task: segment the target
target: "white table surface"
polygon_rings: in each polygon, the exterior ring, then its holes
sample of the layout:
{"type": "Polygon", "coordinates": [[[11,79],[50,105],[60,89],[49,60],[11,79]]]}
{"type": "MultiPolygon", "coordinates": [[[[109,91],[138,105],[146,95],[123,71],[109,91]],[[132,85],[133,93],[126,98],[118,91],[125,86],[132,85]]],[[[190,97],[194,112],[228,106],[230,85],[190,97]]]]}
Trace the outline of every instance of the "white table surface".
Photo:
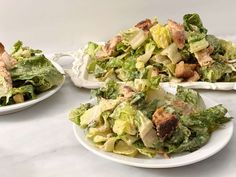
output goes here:
{"type": "MultiPolygon", "coordinates": [[[[202,176],[213,177],[236,177],[236,172],[235,168],[236,160],[236,155],[235,151],[236,147],[235,132],[230,142],[224,149],[217,154],[204,161],[188,166],[170,169],[147,169],[131,167],[115,163],[101,158],[89,152],[78,143],[74,136],[71,123],[68,119],[68,113],[70,109],[89,99],[89,91],[85,89],[81,89],[74,87],[68,78],[60,91],[50,98],[24,111],[8,115],[0,116],[0,177],[73,177],[77,176],[82,177],[125,177],[129,176],[142,177],[183,177],[187,176],[196,177],[202,176]]],[[[154,0],[146,1],[133,0],[119,1],[95,1],[90,0],[86,1],[66,0],[49,1],[43,0],[39,1],[27,0],[16,1],[10,0],[0,0],[0,15],[2,19],[0,24],[0,41],[6,44],[7,49],[16,39],[21,39],[29,45],[42,49],[48,53],[62,51],[74,50],[91,40],[97,41],[107,39],[122,28],[126,28],[137,21],[147,17],[158,16],[163,22],[168,18],[173,18],[180,21],[182,15],[187,12],[199,12],[206,25],[210,32],[219,35],[231,35],[236,33],[236,25],[231,21],[235,21],[236,14],[234,1],[225,1],[221,0],[217,1],[210,0],[206,2],[205,0],[167,1],[163,2],[154,0]],[[56,5],[56,9],[52,8],[56,5]]],[[[228,108],[231,115],[236,118],[236,92],[230,91],[201,91],[201,93],[208,96],[217,102],[222,103],[228,108]]]]}

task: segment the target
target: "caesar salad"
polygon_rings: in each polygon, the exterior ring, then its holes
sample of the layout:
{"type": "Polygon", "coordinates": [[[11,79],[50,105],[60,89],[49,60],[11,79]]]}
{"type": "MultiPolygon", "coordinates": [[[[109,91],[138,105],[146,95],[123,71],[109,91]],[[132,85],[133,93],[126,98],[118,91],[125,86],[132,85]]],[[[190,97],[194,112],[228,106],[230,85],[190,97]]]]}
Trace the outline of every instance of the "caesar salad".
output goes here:
{"type": "Polygon", "coordinates": [[[63,74],[58,71],[54,66],[43,54],[41,50],[35,50],[25,46],[23,44],[21,41],[17,41],[13,46],[9,54],[6,50],[1,42],[0,45],[0,107],[24,102],[33,99],[37,98],[37,95],[43,92],[45,92],[54,87],[59,85],[63,82],[64,78],[63,74]]]}
{"type": "Polygon", "coordinates": [[[105,43],[101,43],[89,42],[86,48],[78,53],[79,59],[74,61],[72,70],[68,72],[75,84],[84,87],[97,87],[95,83],[104,82],[108,79],[114,79],[120,82],[134,81],[136,79],[149,79],[156,76],[160,77],[161,82],[185,84],[191,84],[198,83],[195,88],[210,88],[215,89],[219,87],[219,89],[234,89],[235,86],[232,83],[236,81],[236,46],[231,42],[217,37],[208,33],[207,29],[204,27],[199,15],[195,14],[187,14],[183,16],[183,23],[178,23],[173,20],[168,20],[166,24],[162,23],[155,18],[143,20],[127,30],[121,32],[113,37],[105,43]],[[223,83],[227,85],[224,87],[216,85],[219,83],[223,83]],[[226,84],[232,84],[230,86],[226,84]]]}
{"type": "Polygon", "coordinates": [[[96,147],[104,151],[134,157],[141,154],[151,158],[157,155],[162,155],[167,158],[174,154],[196,151],[208,142],[212,133],[231,120],[231,117],[226,116],[227,110],[223,105],[216,105],[207,109],[202,98],[197,92],[191,89],[178,86],[175,94],[170,93],[158,86],[160,80],[159,76],[148,80],[144,79],[136,79],[133,81],[119,84],[113,80],[109,80],[105,86],[91,91],[95,99],[91,102],[83,104],[71,111],[69,115],[70,120],[84,130],[84,136],[90,140],[96,147]]]}

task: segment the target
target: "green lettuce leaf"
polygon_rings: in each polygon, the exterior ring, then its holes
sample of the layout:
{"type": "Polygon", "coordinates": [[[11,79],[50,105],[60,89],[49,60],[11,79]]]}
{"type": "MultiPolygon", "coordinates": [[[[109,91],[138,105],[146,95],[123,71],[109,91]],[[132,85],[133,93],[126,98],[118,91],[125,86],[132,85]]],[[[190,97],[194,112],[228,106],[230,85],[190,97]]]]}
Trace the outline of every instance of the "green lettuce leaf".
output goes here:
{"type": "Polygon", "coordinates": [[[91,91],[91,95],[96,97],[100,99],[100,98],[111,99],[116,99],[118,97],[119,91],[119,84],[113,80],[108,80],[105,85],[105,86],[98,89],[95,89],[91,91]]]}
{"type": "Polygon", "coordinates": [[[222,62],[217,62],[217,61],[212,64],[213,65],[208,66],[204,66],[200,68],[200,73],[203,81],[214,82],[216,82],[222,79],[225,79],[223,78],[226,73],[230,73],[232,72],[228,65],[226,65],[226,64],[222,62]]]}
{"type": "Polygon", "coordinates": [[[155,147],[155,145],[157,141],[157,133],[154,128],[153,125],[152,121],[145,116],[142,112],[138,110],[136,115],[135,118],[135,122],[138,128],[140,138],[141,138],[143,142],[146,147],[155,147]]]}
{"type": "Polygon", "coordinates": [[[168,57],[171,61],[174,65],[175,64],[179,62],[181,59],[182,61],[182,55],[181,55],[179,51],[178,53],[178,48],[176,44],[174,43],[173,43],[170,45],[161,52],[161,55],[169,56],[168,57]]]}
{"type": "Polygon", "coordinates": [[[87,103],[88,104],[81,104],[80,107],[72,109],[69,114],[69,120],[70,120],[75,123],[75,124],[80,125],[80,118],[85,112],[86,111],[91,108],[91,104],[87,103]]]}
{"type": "Polygon", "coordinates": [[[167,26],[164,26],[160,24],[157,24],[153,26],[150,30],[152,36],[158,48],[165,48],[171,44],[171,36],[169,30],[167,26]]]}
{"type": "Polygon", "coordinates": [[[207,33],[207,29],[205,28],[204,27],[201,20],[199,15],[195,13],[191,14],[188,14],[184,15],[183,19],[184,23],[185,30],[188,31],[193,31],[203,33],[207,34],[205,33],[207,33]]]}
{"type": "Polygon", "coordinates": [[[95,58],[95,55],[99,48],[99,45],[93,42],[89,42],[87,47],[84,52],[84,53],[89,55],[89,56],[93,58],[94,56],[95,58]]]}
{"type": "Polygon", "coordinates": [[[136,110],[127,102],[123,102],[116,107],[114,111],[110,116],[110,117],[114,119],[113,132],[119,135],[126,134],[132,135],[136,135],[137,133],[136,125],[135,124],[135,120],[136,110]]]}
{"type": "Polygon", "coordinates": [[[205,107],[204,101],[203,100],[199,94],[199,93],[192,89],[187,88],[180,86],[178,86],[177,89],[176,97],[181,100],[184,101],[184,102],[192,105],[196,107],[194,108],[197,108],[197,110],[203,110],[205,107]]]}
{"type": "Polygon", "coordinates": [[[26,58],[32,57],[42,53],[42,51],[40,50],[35,50],[28,47],[23,46],[23,45],[22,41],[17,41],[13,46],[11,50],[11,56],[17,60],[22,60],[26,58]]]}
{"type": "Polygon", "coordinates": [[[236,45],[229,41],[226,41],[221,39],[219,42],[220,43],[222,47],[225,52],[222,58],[225,60],[235,59],[236,57],[236,45]]]}
{"type": "Polygon", "coordinates": [[[136,27],[132,27],[134,28],[131,28],[121,34],[123,38],[124,38],[123,43],[126,44],[130,45],[134,50],[136,49],[143,44],[148,37],[148,34],[142,30],[136,27]]]}
{"type": "Polygon", "coordinates": [[[210,45],[209,44],[205,37],[207,36],[204,33],[190,32],[188,35],[187,39],[189,44],[190,52],[193,53],[197,52],[206,48],[210,45]]]}
{"type": "Polygon", "coordinates": [[[151,57],[155,48],[156,47],[154,42],[152,41],[148,43],[145,45],[145,54],[142,55],[137,58],[136,68],[139,69],[144,68],[145,66],[145,65],[151,57]]]}
{"type": "Polygon", "coordinates": [[[44,55],[38,55],[31,57],[22,59],[18,61],[16,66],[10,70],[13,82],[14,85],[23,84],[32,84],[34,87],[36,92],[42,92],[60,84],[63,80],[63,76],[53,65],[44,55]]]}
{"type": "Polygon", "coordinates": [[[14,95],[19,94],[21,94],[22,95],[24,99],[23,101],[32,100],[30,99],[35,99],[36,97],[36,95],[34,91],[34,87],[31,85],[23,85],[25,86],[21,86],[16,88],[11,88],[6,95],[5,95],[1,97],[0,98],[0,106],[3,106],[13,104],[15,103],[14,98],[13,100],[14,95]]]}

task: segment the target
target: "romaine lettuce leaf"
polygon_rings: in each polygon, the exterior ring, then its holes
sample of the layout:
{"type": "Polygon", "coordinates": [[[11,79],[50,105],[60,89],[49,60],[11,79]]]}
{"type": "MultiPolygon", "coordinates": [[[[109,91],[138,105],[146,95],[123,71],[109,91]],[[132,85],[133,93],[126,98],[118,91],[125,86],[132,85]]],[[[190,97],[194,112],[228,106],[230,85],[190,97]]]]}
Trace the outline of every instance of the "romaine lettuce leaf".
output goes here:
{"type": "Polygon", "coordinates": [[[89,55],[89,56],[93,58],[94,56],[95,58],[95,55],[99,48],[99,45],[93,42],[89,42],[87,47],[84,52],[84,53],[89,55]]]}
{"type": "Polygon", "coordinates": [[[188,35],[187,39],[189,44],[189,49],[191,53],[194,53],[204,49],[208,47],[209,45],[209,44],[205,37],[207,36],[204,33],[190,32],[188,35]]]}
{"type": "Polygon", "coordinates": [[[136,148],[130,145],[129,145],[123,141],[122,140],[118,140],[115,145],[114,148],[113,152],[117,154],[120,154],[128,156],[132,156],[132,157],[136,155],[138,152],[136,148]]]}
{"type": "Polygon", "coordinates": [[[201,20],[199,15],[195,13],[191,14],[188,14],[184,15],[183,19],[184,23],[185,30],[188,31],[193,31],[203,33],[207,34],[205,33],[207,33],[207,29],[205,28],[204,27],[201,20]]]}
{"type": "Polygon", "coordinates": [[[145,45],[145,54],[142,55],[137,58],[136,68],[139,69],[144,68],[145,66],[145,65],[151,57],[155,48],[156,47],[154,42],[152,41],[148,43],[145,45]]]}
{"type": "Polygon", "coordinates": [[[226,41],[221,39],[219,42],[220,43],[222,47],[225,52],[223,56],[223,59],[226,60],[235,59],[236,57],[236,45],[229,41],[226,41]]]}
{"type": "Polygon", "coordinates": [[[31,57],[22,59],[18,61],[16,66],[10,70],[11,76],[12,76],[13,84],[23,83],[24,84],[32,84],[34,87],[36,92],[42,92],[60,84],[63,80],[63,76],[53,65],[44,55],[38,55],[31,57]]]}
{"type": "Polygon", "coordinates": [[[31,85],[25,85],[18,87],[16,89],[16,87],[9,89],[9,91],[4,96],[0,97],[0,106],[9,105],[11,104],[23,102],[28,100],[35,99],[36,97],[36,95],[34,91],[34,87],[31,85]],[[17,102],[16,97],[13,96],[17,96],[15,95],[20,95],[21,98],[19,102],[17,102]]]}
{"type": "Polygon", "coordinates": [[[171,44],[171,36],[169,30],[167,26],[164,26],[160,24],[157,24],[153,26],[150,30],[152,36],[158,48],[165,48],[171,44]]]}
{"type": "Polygon", "coordinates": [[[171,61],[174,65],[175,64],[179,62],[182,58],[181,54],[178,52],[178,48],[176,44],[174,43],[173,43],[170,45],[161,52],[161,55],[169,56],[168,57],[171,61]]]}
{"type": "Polygon", "coordinates": [[[131,28],[121,34],[123,38],[124,38],[123,43],[126,44],[130,45],[134,50],[136,49],[143,44],[148,37],[148,33],[147,33],[141,29],[137,28],[138,27],[134,27],[132,28],[131,28]]]}
{"type": "Polygon", "coordinates": [[[224,51],[222,44],[220,43],[220,39],[219,39],[213,35],[208,35],[207,34],[206,39],[208,42],[210,47],[211,45],[214,49],[212,55],[218,54],[222,54],[221,55],[225,53],[225,49],[224,51]]]}
{"type": "Polygon", "coordinates": [[[69,114],[69,120],[75,123],[75,124],[80,125],[80,118],[85,112],[86,111],[91,108],[91,104],[87,103],[88,104],[81,104],[80,107],[72,109],[69,114]]]}
{"type": "Polygon", "coordinates": [[[198,111],[201,110],[203,110],[205,107],[204,101],[203,100],[199,94],[199,93],[192,89],[187,88],[180,86],[177,87],[176,97],[181,100],[185,102],[186,103],[193,105],[198,111]]]}
{"type": "Polygon", "coordinates": [[[91,91],[91,95],[96,97],[99,98],[112,99],[116,99],[118,97],[119,89],[119,84],[113,80],[108,80],[105,85],[105,86],[98,89],[95,89],[91,91]]]}
{"type": "Polygon", "coordinates": [[[218,62],[217,61],[215,62],[209,66],[204,66],[200,68],[200,73],[203,81],[214,82],[216,82],[222,79],[223,80],[225,79],[223,78],[226,73],[228,73],[232,72],[228,65],[224,64],[226,63],[218,62]]]}
{"type": "Polygon", "coordinates": [[[155,145],[157,141],[157,133],[154,128],[153,125],[152,121],[145,116],[142,112],[138,110],[136,115],[135,118],[135,122],[138,128],[140,138],[141,138],[143,142],[146,147],[155,147],[155,145]]]}
{"type": "Polygon", "coordinates": [[[114,124],[112,128],[114,133],[119,134],[117,135],[127,134],[131,135],[135,135],[137,134],[137,130],[135,124],[135,120],[136,110],[127,102],[123,102],[116,107],[114,111],[110,116],[110,117],[114,119],[114,124]]]}
{"type": "Polygon", "coordinates": [[[22,41],[17,41],[13,46],[11,50],[11,56],[17,60],[20,61],[18,60],[23,60],[23,59],[32,57],[42,53],[42,51],[40,50],[35,50],[28,47],[23,46],[23,45],[22,41]]]}

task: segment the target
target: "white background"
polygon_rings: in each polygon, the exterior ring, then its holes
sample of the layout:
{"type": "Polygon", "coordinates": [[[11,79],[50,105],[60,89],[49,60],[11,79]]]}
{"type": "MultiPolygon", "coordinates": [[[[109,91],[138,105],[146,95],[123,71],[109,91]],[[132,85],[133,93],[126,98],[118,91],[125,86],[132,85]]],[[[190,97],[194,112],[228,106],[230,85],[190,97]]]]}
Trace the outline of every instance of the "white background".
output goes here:
{"type": "MultiPolygon", "coordinates": [[[[62,89],[55,95],[43,102],[24,111],[15,114],[0,116],[0,177],[50,177],[54,176],[61,177],[72,177],[76,176],[83,177],[125,177],[129,176],[142,177],[160,176],[165,177],[184,177],[190,176],[197,177],[201,176],[216,177],[224,176],[231,177],[236,177],[235,167],[236,161],[236,155],[235,151],[236,147],[235,133],[231,141],[220,153],[208,159],[196,164],[184,167],[169,169],[145,169],[126,166],[105,160],[92,154],[82,147],[76,140],[73,134],[71,123],[67,119],[69,110],[74,107],[78,106],[80,103],[89,99],[89,91],[84,89],[79,89],[74,87],[69,79],[68,79],[62,89]]],[[[121,30],[129,27],[139,21],[146,18],[157,16],[160,21],[164,22],[169,18],[182,22],[182,16],[186,13],[196,12],[200,14],[205,25],[209,32],[216,35],[236,35],[236,12],[235,10],[236,2],[232,0],[161,0],[85,0],[42,0],[38,1],[34,0],[22,0],[18,1],[8,0],[0,0],[0,40],[8,49],[16,40],[20,39],[30,46],[44,50],[47,53],[76,50],[81,47],[89,41],[101,41],[106,40],[121,30]]],[[[224,104],[229,110],[232,116],[236,117],[235,104],[236,106],[236,99],[235,92],[231,91],[226,92],[206,91],[201,91],[201,93],[207,95],[214,100],[224,104]]]]}

